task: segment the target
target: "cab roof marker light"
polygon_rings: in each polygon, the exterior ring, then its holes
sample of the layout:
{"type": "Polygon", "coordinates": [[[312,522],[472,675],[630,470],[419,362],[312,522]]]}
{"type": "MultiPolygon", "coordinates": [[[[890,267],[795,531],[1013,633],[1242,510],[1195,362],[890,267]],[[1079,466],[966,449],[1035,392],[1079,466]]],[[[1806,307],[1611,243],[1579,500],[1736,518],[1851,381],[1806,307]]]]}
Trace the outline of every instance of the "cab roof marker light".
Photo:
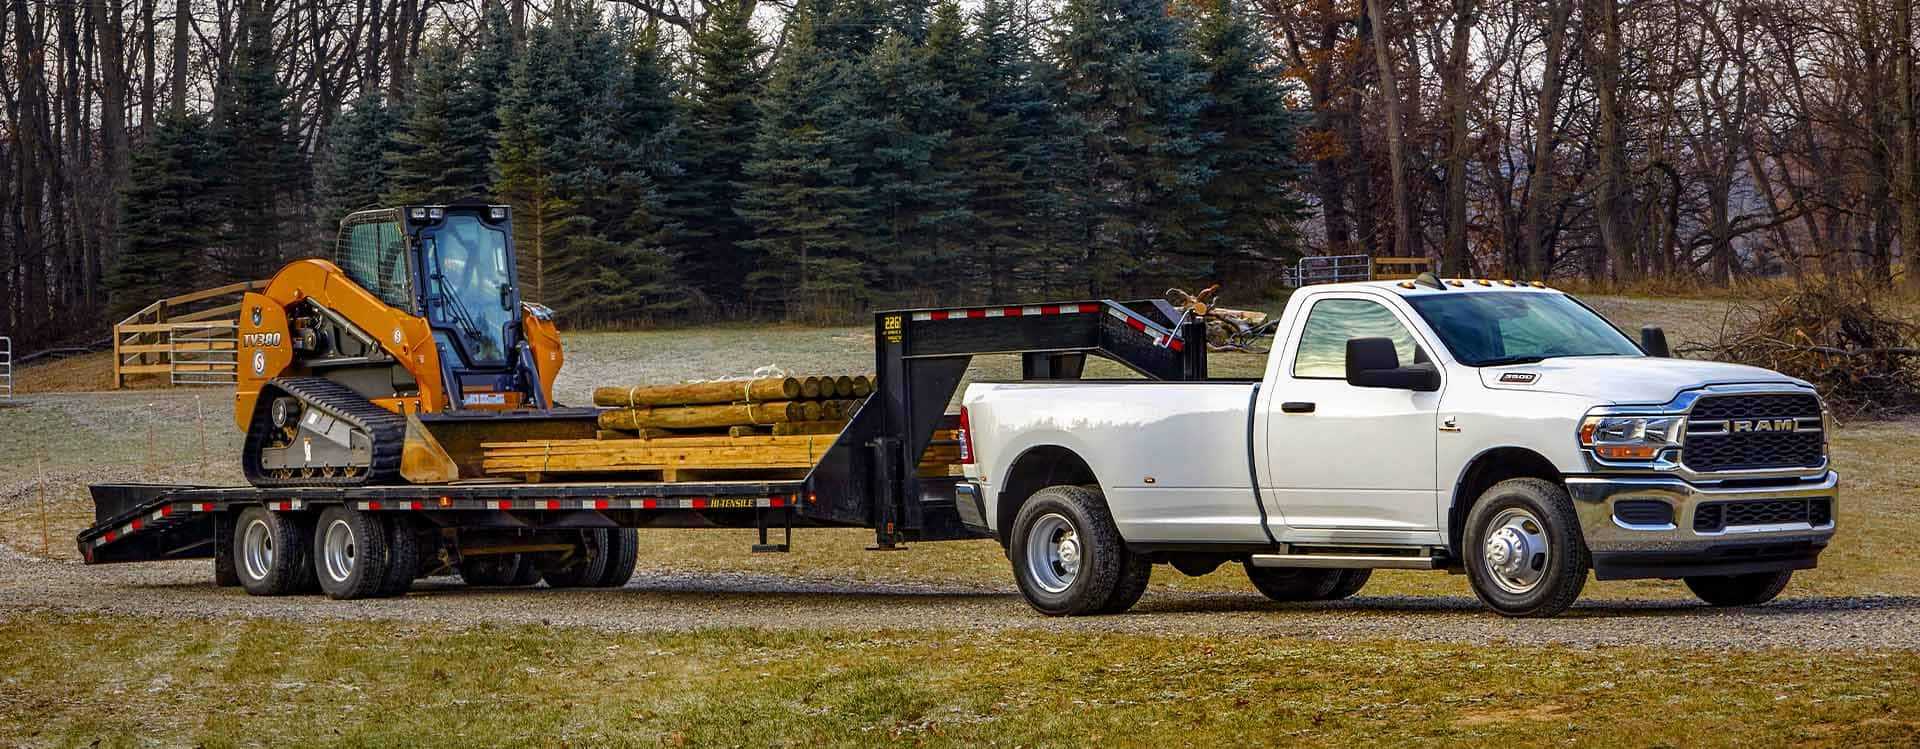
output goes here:
{"type": "Polygon", "coordinates": [[[1545,283],[1542,281],[1532,281],[1529,285],[1535,288],[1540,288],[1542,289],[1547,288],[1545,283]]]}
{"type": "Polygon", "coordinates": [[[1475,282],[1478,285],[1484,287],[1488,287],[1492,285],[1490,280],[1484,279],[1476,279],[1475,282]]]}
{"type": "Polygon", "coordinates": [[[1509,287],[1513,287],[1516,286],[1516,282],[1511,279],[1506,279],[1501,281],[1502,285],[1509,287]]]}
{"type": "Polygon", "coordinates": [[[1460,279],[1450,279],[1446,282],[1450,285],[1456,287],[1464,287],[1464,282],[1460,279]]]}

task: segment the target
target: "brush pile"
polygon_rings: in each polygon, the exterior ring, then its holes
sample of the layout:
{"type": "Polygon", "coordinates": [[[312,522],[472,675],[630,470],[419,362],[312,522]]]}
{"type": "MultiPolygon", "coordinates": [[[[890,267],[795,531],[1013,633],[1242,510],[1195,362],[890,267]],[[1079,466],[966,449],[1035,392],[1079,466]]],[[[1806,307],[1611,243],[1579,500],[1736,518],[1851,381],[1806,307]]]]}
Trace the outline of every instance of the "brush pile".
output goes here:
{"type": "Polygon", "coordinates": [[[1806,380],[1817,387],[1831,409],[1842,415],[1881,415],[1920,411],[1920,328],[1873,303],[1874,290],[1853,282],[1829,282],[1804,285],[1767,303],[1733,312],[1717,341],[1681,345],[1676,352],[1689,356],[1764,367],[1806,380]]]}

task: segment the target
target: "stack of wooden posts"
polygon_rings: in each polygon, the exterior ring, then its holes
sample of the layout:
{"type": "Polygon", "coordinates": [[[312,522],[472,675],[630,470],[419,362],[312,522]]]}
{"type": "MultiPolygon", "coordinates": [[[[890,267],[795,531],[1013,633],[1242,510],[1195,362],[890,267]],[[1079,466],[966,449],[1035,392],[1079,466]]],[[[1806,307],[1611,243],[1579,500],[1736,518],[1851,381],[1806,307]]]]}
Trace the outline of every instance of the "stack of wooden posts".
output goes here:
{"type": "Polygon", "coordinates": [[[601,437],[612,439],[721,434],[738,437],[761,435],[779,436],[837,434],[873,389],[870,376],[827,376],[823,377],[779,377],[744,380],[597,388],[593,394],[595,406],[614,408],[599,414],[601,437]]]}
{"type": "MultiPolygon", "coordinates": [[[[665,481],[799,478],[822,458],[874,387],[871,376],[828,377],[782,377],[745,380],[598,388],[594,393],[595,405],[603,407],[596,440],[539,440],[485,444],[483,464],[486,474],[540,481],[549,475],[615,473],[665,481]]],[[[946,475],[959,458],[953,430],[941,430],[919,465],[922,475],[946,475]]]]}

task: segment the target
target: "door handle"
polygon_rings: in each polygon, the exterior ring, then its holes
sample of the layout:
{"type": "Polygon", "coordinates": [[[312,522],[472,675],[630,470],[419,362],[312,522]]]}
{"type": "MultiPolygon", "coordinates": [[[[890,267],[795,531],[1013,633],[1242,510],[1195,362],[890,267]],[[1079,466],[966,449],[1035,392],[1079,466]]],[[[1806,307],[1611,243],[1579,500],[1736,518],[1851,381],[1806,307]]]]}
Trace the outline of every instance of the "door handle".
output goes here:
{"type": "Polygon", "coordinates": [[[1310,402],[1283,402],[1280,409],[1285,413],[1314,413],[1317,404],[1310,402]]]}

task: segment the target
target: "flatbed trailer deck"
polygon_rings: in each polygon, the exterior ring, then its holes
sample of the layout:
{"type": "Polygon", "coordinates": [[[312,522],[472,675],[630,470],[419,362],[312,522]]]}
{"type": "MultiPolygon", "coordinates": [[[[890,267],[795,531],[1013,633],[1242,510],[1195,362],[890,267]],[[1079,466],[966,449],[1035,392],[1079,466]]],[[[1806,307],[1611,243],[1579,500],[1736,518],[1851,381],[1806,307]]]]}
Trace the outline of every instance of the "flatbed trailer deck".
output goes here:
{"type": "Polygon", "coordinates": [[[489,479],[451,483],[334,487],[218,487],[146,484],[92,485],[97,521],[75,539],[86,563],[93,564],[204,558],[232,560],[236,521],[249,508],[305,520],[331,507],[365,513],[386,526],[431,539],[462,533],[540,536],[604,529],[722,527],[760,529],[756,551],[787,551],[793,527],[864,527],[875,531],[875,548],[895,548],[907,542],[985,538],[985,524],[975,504],[958,496],[961,477],[916,476],[918,458],[939,443],[934,433],[957,423],[945,410],[975,355],[1020,355],[1023,379],[1079,379],[1088,354],[1113,360],[1153,380],[1189,380],[1206,378],[1205,326],[1161,301],[1096,301],[885,311],[874,314],[876,385],[870,396],[803,479],[677,482],[617,481],[522,483],[489,479]],[[771,543],[770,530],[784,531],[785,543],[771,543]]]}

